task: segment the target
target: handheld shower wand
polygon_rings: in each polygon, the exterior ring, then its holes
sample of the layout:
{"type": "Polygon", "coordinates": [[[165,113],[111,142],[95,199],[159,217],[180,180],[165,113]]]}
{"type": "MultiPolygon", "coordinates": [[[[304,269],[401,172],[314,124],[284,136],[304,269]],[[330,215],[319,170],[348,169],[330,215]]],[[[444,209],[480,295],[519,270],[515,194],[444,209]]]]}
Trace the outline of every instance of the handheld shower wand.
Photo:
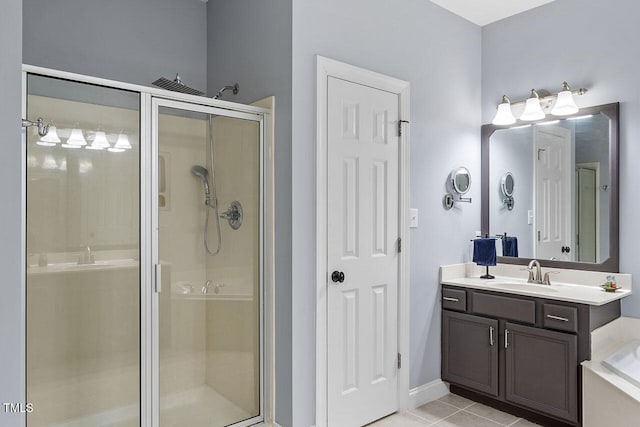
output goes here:
{"type": "MultiPolygon", "coordinates": [[[[221,249],[220,219],[219,217],[217,197],[215,177],[215,171],[212,165],[212,173],[211,173],[213,192],[211,196],[208,177],[209,171],[205,167],[198,165],[194,165],[191,169],[191,173],[202,180],[205,198],[205,220],[203,233],[204,235],[204,246],[208,255],[213,256],[217,255],[221,249]],[[214,209],[217,233],[217,247],[214,251],[209,247],[208,230],[210,209],[214,209]]],[[[210,138],[211,163],[213,166],[213,157],[212,142],[210,138]]],[[[211,119],[208,124],[211,126],[211,119]]]]}
{"type": "Polygon", "coordinates": [[[198,165],[194,165],[191,169],[191,173],[196,176],[202,180],[204,188],[205,199],[205,203],[208,207],[211,201],[208,179],[208,171],[205,167],[198,165]]]}

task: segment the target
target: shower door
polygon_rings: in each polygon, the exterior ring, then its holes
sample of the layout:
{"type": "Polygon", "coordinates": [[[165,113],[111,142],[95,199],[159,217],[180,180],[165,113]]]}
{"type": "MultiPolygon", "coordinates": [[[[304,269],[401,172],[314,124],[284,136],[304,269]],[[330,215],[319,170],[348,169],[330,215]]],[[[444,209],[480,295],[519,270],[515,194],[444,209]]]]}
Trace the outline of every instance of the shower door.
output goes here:
{"type": "Polygon", "coordinates": [[[39,116],[52,125],[44,136],[34,126],[26,129],[26,398],[33,410],[26,415],[28,426],[140,426],[140,420],[140,252],[140,93],[26,73],[26,118],[35,121],[39,116]]]}
{"type": "Polygon", "coordinates": [[[262,251],[262,145],[262,116],[155,98],[152,102],[153,214],[153,255],[156,277],[153,299],[153,426],[247,426],[261,421],[263,417],[262,251]]]}

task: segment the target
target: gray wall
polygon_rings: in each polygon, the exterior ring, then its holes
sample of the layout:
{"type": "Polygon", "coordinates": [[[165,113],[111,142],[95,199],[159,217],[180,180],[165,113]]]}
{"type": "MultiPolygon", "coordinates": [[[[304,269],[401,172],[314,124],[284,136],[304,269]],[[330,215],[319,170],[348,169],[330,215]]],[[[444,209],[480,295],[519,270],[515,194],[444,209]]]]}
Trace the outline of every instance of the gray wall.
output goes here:
{"type": "Polygon", "coordinates": [[[223,99],[246,103],[272,95],[276,96],[275,155],[276,214],[275,223],[276,266],[275,337],[276,391],[276,421],[283,426],[292,426],[292,406],[292,346],[291,336],[292,324],[291,280],[291,98],[292,0],[250,0],[246,1],[208,0],[208,83],[209,93],[214,94],[223,86],[239,82],[241,92],[235,97],[226,91],[223,99]]]}
{"type": "Polygon", "coordinates": [[[23,63],[143,85],[148,85],[161,76],[172,79],[178,71],[185,84],[205,92],[207,86],[206,73],[206,4],[199,0],[47,0],[24,0],[23,63]]]}
{"type": "Polygon", "coordinates": [[[292,268],[293,272],[293,425],[305,427],[315,423],[315,311],[316,305],[315,276],[315,180],[316,54],[328,57],[409,81],[411,85],[411,206],[420,210],[420,227],[411,231],[410,362],[411,388],[440,378],[440,317],[438,271],[439,265],[465,261],[468,241],[480,227],[480,109],[480,28],[424,0],[405,0],[400,3],[383,0],[319,1],[296,0],[293,9],[293,142],[292,146],[293,248],[292,268]],[[461,165],[468,166],[475,181],[469,194],[475,201],[471,204],[461,203],[449,212],[442,208],[446,177],[453,168],[461,165]]]}
{"type": "MultiPolygon", "coordinates": [[[[634,42],[640,35],[637,19],[640,14],[640,4],[635,0],[586,1],[582,0],[558,0],[533,10],[484,27],[482,33],[482,104],[483,122],[489,122],[502,95],[507,94],[513,99],[524,98],[531,87],[559,90],[562,81],[566,80],[575,87],[585,86],[590,89],[589,93],[577,99],[579,106],[596,105],[619,101],[620,105],[620,270],[640,278],[640,266],[637,261],[640,224],[636,219],[640,203],[635,192],[637,163],[640,158],[640,123],[637,119],[640,115],[640,99],[637,83],[640,72],[640,44],[634,42]]],[[[640,317],[640,292],[623,300],[623,315],[640,317]]]]}
{"type": "MultiPolygon", "coordinates": [[[[0,60],[0,79],[3,83],[2,96],[0,103],[0,127],[3,131],[0,140],[3,154],[0,158],[0,192],[3,201],[0,205],[0,269],[2,276],[0,306],[0,403],[24,403],[24,391],[21,387],[24,365],[23,341],[24,337],[24,315],[22,311],[21,274],[21,240],[20,229],[21,205],[21,131],[19,126],[21,115],[22,9],[22,0],[4,0],[0,17],[0,41],[2,41],[2,56],[0,60]]],[[[19,415],[5,413],[4,406],[0,406],[0,425],[8,427],[19,426],[23,417],[19,415]]]]}

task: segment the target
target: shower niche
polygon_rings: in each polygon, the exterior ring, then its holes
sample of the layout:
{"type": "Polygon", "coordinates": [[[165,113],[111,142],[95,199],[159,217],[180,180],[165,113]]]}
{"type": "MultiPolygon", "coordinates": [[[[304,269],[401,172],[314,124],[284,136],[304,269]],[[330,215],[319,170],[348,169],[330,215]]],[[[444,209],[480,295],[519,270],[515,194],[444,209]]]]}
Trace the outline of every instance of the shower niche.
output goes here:
{"type": "Polygon", "coordinates": [[[264,302],[265,270],[265,194],[264,135],[267,110],[205,99],[193,104],[193,97],[152,91],[123,84],[52,71],[29,72],[26,66],[26,117],[41,117],[52,125],[48,137],[42,138],[34,128],[26,128],[26,256],[26,394],[37,410],[26,415],[28,426],[80,425],[157,426],[249,426],[265,420],[264,302]]]}

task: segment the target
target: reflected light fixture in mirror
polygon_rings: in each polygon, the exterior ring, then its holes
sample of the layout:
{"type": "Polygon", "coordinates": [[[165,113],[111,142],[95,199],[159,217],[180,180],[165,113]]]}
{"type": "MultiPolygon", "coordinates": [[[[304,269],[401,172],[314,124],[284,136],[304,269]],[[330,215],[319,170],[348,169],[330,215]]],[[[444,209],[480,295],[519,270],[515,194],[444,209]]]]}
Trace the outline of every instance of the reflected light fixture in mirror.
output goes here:
{"type": "Polygon", "coordinates": [[[48,131],[46,135],[41,137],[37,142],[38,145],[45,146],[55,146],[56,144],[61,142],[57,134],[57,130],[55,126],[50,126],[48,131]]]}
{"type": "Polygon", "coordinates": [[[122,152],[124,151],[132,148],[131,146],[127,135],[120,133],[114,147],[110,148],[109,147],[109,151],[114,152],[122,152]]]}
{"type": "Polygon", "coordinates": [[[68,148],[79,148],[83,146],[87,145],[86,140],[85,140],[81,130],[77,128],[73,128],[66,143],[61,146],[68,148]]]}
{"type": "Polygon", "coordinates": [[[515,123],[516,120],[512,112],[512,106],[525,105],[524,111],[519,118],[522,121],[535,121],[544,119],[549,108],[555,99],[555,103],[550,113],[556,116],[567,116],[577,113],[579,109],[574,100],[572,95],[582,95],[587,92],[587,88],[581,88],[572,92],[566,80],[562,84],[562,90],[556,94],[552,94],[546,90],[542,89],[539,90],[531,89],[530,96],[525,100],[511,103],[507,96],[503,95],[501,102],[498,106],[497,112],[491,124],[499,126],[508,126],[515,123]]]}
{"type": "Polygon", "coordinates": [[[106,148],[110,147],[110,145],[106,137],[106,136],[105,132],[101,131],[96,131],[95,136],[91,144],[91,145],[86,147],[87,149],[98,150],[102,150],[106,148]]]}

